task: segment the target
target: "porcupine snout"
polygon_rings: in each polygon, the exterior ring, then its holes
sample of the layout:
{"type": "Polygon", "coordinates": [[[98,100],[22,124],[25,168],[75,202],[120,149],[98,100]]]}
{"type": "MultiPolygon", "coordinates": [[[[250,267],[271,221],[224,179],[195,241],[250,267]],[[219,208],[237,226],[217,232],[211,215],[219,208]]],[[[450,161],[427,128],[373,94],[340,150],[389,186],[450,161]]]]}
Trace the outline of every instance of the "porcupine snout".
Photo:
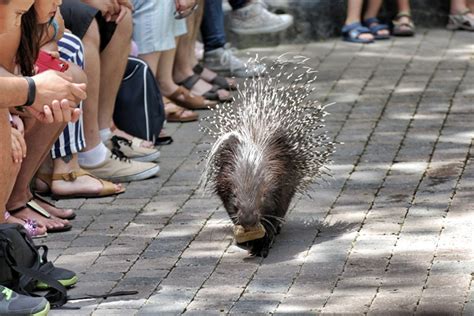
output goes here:
{"type": "Polygon", "coordinates": [[[244,227],[245,230],[249,230],[256,227],[260,222],[260,215],[254,211],[251,211],[239,210],[237,214],[239,224],[244,227]]]}

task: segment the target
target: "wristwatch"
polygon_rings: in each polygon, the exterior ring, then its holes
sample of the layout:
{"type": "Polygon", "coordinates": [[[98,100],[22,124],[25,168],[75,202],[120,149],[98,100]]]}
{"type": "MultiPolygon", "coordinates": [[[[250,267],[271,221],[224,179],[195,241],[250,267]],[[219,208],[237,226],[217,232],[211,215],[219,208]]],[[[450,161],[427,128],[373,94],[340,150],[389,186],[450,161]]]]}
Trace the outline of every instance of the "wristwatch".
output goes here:
{"type": "Polygon", "coordinates": [[[28,84],[28,91],[27,100],[25,104],[22,106],[30,106],[34,103],[36,96],[36,85],[34,81],[31,77],[23,77],[27,80],[28,84]]]}

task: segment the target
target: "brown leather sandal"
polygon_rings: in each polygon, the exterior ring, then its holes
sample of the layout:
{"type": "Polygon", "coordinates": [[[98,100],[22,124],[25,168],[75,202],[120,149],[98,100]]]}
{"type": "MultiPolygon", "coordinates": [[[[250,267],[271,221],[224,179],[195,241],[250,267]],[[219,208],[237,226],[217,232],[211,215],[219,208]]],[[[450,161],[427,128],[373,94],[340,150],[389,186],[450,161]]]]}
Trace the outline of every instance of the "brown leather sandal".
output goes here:
{"type": "Polygon", "coordinates": [[[115,189],[115,185],[111,182],[101,179],[86,171],[82,169],[80,169],[69,173],[55,174],[50,175],[46,174],[37,174],[37,178],[44,182],[51,188],[52,181],[59,180],[70,182],[74,182],[78,177],[84,176],[88,176],[98,180],[102,184],[102,188],[101,192],[97,193],[77,193],[65,195],[56,194],[51,191],[51,198],[55,200],[67,199],[80,198],[99,198],[117,195],[125,192],[125,188],[123,188],[117,193],[115,189]]]}
{"type": "Polygon", "coordinates": [[[199,116],[198,113],[188,110],[173,103],[171,101],[164,97],[165,108],[166,118],[168,122],[189,122],[198,120],[199,116]]]}
{"type": "Polygon", "coordinates": [[[191,110],[204,109],[208,109],[213,107],[217,105],[217,102],[213,101],[206,100],[204,97],[191,95],[189,90],[181,86],[179,86],[172,94],[167,97],[176,104],[183,107],[191,110]]]}

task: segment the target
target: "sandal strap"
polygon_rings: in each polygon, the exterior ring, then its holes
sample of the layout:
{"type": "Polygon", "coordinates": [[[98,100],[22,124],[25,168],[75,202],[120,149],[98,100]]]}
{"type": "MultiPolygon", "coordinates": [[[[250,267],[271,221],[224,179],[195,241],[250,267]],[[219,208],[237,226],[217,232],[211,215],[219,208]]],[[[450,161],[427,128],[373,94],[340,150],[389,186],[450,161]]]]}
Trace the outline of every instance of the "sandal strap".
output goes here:
{"type": "Polygon", "coordinates": [[[56,207],[56,206],[47,200],[45,199],[35,192],[33,194],[34,199],[37,200],[38,200],[50,206],[55,207],[56,207]]]}
{"type": "Polygon", "coordinates": [[[371,33],[369,29],[361,24],[360,22],[356,22],[351,24],[345,25],[342,29],[342,33],[353,34],[355,33],[355,30],[358,34],[358,35],[366,33],[371,33]]]}
{"type": "Polygon", "coordinates": [[[178,86],[178,87],[172,94],[167,97],[171,100],[176,99],[182,95],[185,96],[189,95],[189,90],[188,90],[181,86],[178,86]]]}
{"type": "Polygon", "coordinates": [[[372,18],[368,18],[364,20],[362,24],[368,27],[372,24],[381,24],[380,20],[376,17],[370,17],[372,18]]]}
{"type": "Polygon", "coordinates": [[[39,214],[49,219],[50,217],[51,219],[51,214],[42,207],[36,202],[33,200],[32,200],[27,203],[27,205],[23,209],[27,207],[28,207],[39,214]]]}
{"type": "Polygon", "coordinates": [[[96,177],[82,169],[78,169],[68,173],[60,173],[52,174],[51,177],[52,181],[59,180],[70,182],[74,182],[77,178],[81,176],[88,175],[94,177],[96,177]]]}
{"type": "Polygon", "coordinates": [[[369,18],[363,21],[363,25],[364,25],[369,28],[369,29],[372,33],[377,32],[383,30],[388,30],[389,28],[387,24],[382,24],[378,18],[376,17],[371,17],[373,18],[369,18]]]}
{"type": "Polygon", "coordinates": [[[467,8],[464,10],[459,12],[458,15],[463,15],[463,16],[468,14],[472,12],[471,11],[469,8],[467,8]]]}
{"type": "Polygon", "coordinates": [[[115,184],[109,181],[106,181],[102,179],[98,178],[96,179],[99,181],[100,181],[102,185],[102,189],[99,195],[102,196],[106,196],[110,195],[115,194],[117,193],[116,189],[115,184]]]}
{"type": "MultiPolygon", "coordinates": [[[[98,196],[117,194],[115,184],[111,182],[102,179],[89,172],[82,169],[78,169],[69,173],[55,174],[51,175],[53,180],[61,180],[69,182],[74,182],[78,178],[82,176],[88,176],[95,179],[100,182],[102,186],[102,189],[98,196]]],[[[144,141],[139,138],[133,138],[132,142],[134,141],[140,143],[144,141]]],[[[42,201],[50,205],[55,206],[43,199],[39,198],[42,201]]]]}
{"type": "Polygon", "coordinates": [[[169,99],[173,100],[176,104],[184,107],[190,109],[203,108],[207,108],[205,104],[205,99],[201,96],[192,96],[190,95],[190,91],[185,88],[179,85],[175,92],[168,97],[169,99]],[[179,97],[183,95],[184,101],[180,100],[179,97]]]}
{"type": "Polygon", "coordinates": [[[200,79],[201,79],[199,75],[198,74],[194,74],[188,77],[184,80],[177,84],[184,86],[186,89],[191,90],[200,79]]]}
{"type": "Polygon", "coordinates": [[[223,77],[219,75],[217,75],[212,81],[211,83],[216,85],[224,89],[230,89],[230,86],[225,77],[223,77]]]}
{"type": "Polygon", "coordinates": [[[398,18],[406,17],[412,19],[411,13],[408,11],[401,11],[395,16],[395,20],[400,19],[398,18]]]}

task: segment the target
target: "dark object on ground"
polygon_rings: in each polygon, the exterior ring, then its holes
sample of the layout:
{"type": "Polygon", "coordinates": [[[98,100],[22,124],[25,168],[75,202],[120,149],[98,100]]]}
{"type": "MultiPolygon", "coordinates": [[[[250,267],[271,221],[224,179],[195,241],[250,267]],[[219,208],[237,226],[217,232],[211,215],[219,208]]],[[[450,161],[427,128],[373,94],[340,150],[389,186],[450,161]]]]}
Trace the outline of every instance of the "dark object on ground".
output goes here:
{"type": "MultiPolygon", "coordinates": [[[[253,255],[266,257],[275,237],[279,233],[280,229],[295,193],[304,193],[315,180],[325,173],[324,165],[328,163],[334,150],[334,145],[323,130],[323,118],[326,114],[324,106],[308,98],[314,90],[315,71],[306,65],[308,59],[300,56],[287,59],[281,57],[266,67],[265,76],[246,80],[239,92],[239,98],[233,104],[217,108],[208,120],[204,130],[218,139],[209,152],[203,183],[220,197],[233,223],[240,226],[236,231],[236,240],[244,241],[237,244],[247,249],[253,255]],[[259,225],[263,225],[265,234],[261,238],[259,225]],[[249,241],[248,234],[255,234],[255,239],[249,241]]],[[[255,63],[262,63],[262,60],[256,60],[255,63]]]]}
{"type": "Polygon", "coordinates": [[[117,96],[114,114],[114,122],[118,128],[136,137],[154,142],[158,140],[165,120],[165,114],[162,96],[157,83],[153,74],[146,63],[140,59],[132,57],[129,58],[124,77],[117,96]]]}

